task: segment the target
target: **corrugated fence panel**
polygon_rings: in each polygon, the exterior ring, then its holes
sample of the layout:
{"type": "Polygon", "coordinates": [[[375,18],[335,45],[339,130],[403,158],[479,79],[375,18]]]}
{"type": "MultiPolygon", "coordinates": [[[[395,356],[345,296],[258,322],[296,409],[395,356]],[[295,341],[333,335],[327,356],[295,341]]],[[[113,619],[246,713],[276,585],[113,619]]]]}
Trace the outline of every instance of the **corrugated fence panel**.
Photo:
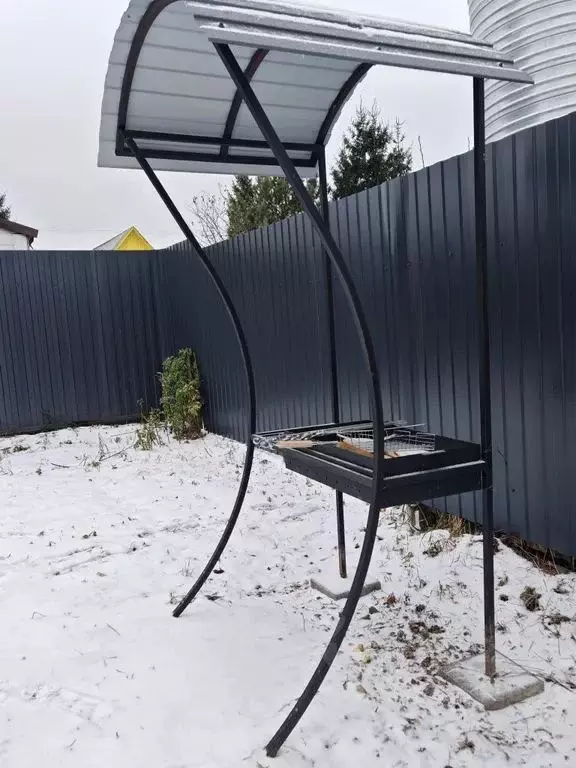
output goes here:
{"type": "Polygon", "coordinates": [[[138,401],[142,399],[147,405],[156,405],[158,398],[156,374],[170,344],[161,336],[167,331],[157,293],[158,271],[153,265],[160,257],[155,253],[75,252],[30,252],[0,252],[0,434],[73,424],[118,421],[133,418],[139,413],[138,401]]]}
{"type": "MultiPolygon", "coordinates": [[[[559,464],[559,503],[558,512],[549,512],[554,541],[574,542],[576,538],[576,517],[574,513],[574,499],[576,495],[576,478],[572,468],[576,465],[576,445],[571,438],[572,428],[576,421],[576,310],[576,178],[576,121],[564,120],[556,123],[557,135],[558,186],[554,198],[559,220],[558,234],[559,259],[558,263],[559,271],[558,289],[560,294],[559,319],[559,328],[561,339],[561,364],[563,411],[561,418],[562,454],[559,464]]],[[[556,547],[564,552],[565,544],[556,547]]]]}
{"type": "MultiPolygon", "coordinates": [[[[247,337],[255,374],[258,409],[258,429],[262,430],[324,422],[330,418],[329,351],[324,342],[327,337],[327,309],[324,291],[324,275],[321,249],[303,215],[208,248],[209,257],[231,295],[247,337]]],[[[172,290],[170,300],[175,314],[176,346],[194,346],[199,359],[207,404],[207,420],[211,429],[241,439],[246,439],[246,381],[238,346],[231,323],[213,286],[191,250],[183,243],[165,252],[172,290]]]]}
{"type": "MultiPolygon", "coordinates": [[[[463,157],[450,160],[403,179],[405,206],[406,246],[409,263],[409,298],[405,305],[403,321],[412,331],[411,352],[416,403],[413,420],[434,432],[463,439],[477,438],[477,382],[475,316],[475,263],[473,208],[469,203],[473,196],[473,178],[471,158],[463,157]]],[[[450,511],[473,519],[477,513],[474,496],[470,496],[448,500],[450,511]]],[[[433,500],[436,505],[447,508],[441,500],[433,500]]],[[[400,386],[408,386],[405,379],[400,386]]]]}
{"type": "Polygon", "coordinates": [[[493,332],[493,412],[498,524],[533,541],[572,554],[576,553],[573,505],[576,489],[576,451],[569,436],[575,421],[576,385],[574,355],[576,349],[575,256],[576,230],[576,116],[572,115],[493,144],[490,165],[493,191],[490,241],[493,332]]]}
{"type": "MultiPolygon", "coordinates": [[[[373,332],[373,338],[380,367],[383,404],[386,418],[415,419],[415,394],[413,378],[413,336],[410,323],[409,302],[409,262],[406,254],[402,182],[398,180],[331,204],[331,225],[352,274],[373,332]]],[[[369,418],[370,409],[366,384],[367,373],[359,345],[357,331],[351,320],[350,308],[337,279],[334,292],[341,410],[342,420],[369,418]]]]}

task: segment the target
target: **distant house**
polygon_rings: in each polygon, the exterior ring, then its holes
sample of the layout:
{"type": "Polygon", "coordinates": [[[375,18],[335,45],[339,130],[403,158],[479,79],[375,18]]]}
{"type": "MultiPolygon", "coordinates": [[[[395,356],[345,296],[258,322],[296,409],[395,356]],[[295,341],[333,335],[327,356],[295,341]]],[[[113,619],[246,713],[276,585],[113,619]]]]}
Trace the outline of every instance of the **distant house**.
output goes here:
{"type": "Polygon", "coordinates": [[[152,246],[140,232],[134,227],[130,227],[116,236],[92,249],[95,251],[105,250],[126,251],[136,251],[153,250],[152,246]]]}
{"type": "Polygon", "coordinates": [[[24,251],[30,249],[34,240],[38,235],[38,230],[17,223],[13,221],[0,218],[0,250],[11,250],[24,251]]]}

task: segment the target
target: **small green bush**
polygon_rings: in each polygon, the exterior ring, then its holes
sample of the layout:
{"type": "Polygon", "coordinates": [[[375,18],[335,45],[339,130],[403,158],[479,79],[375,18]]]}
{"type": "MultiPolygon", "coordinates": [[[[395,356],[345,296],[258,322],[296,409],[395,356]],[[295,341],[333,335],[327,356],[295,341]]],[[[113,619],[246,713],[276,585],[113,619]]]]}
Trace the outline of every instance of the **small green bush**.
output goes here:
{"type": "Polygon", "coordinates": [[[162,389],[161,403],[166,421],[176,439],[195,439],[202,436],[202,401],[200,395],[200,377],[196,357],[191,349],[186,348],[181,350],[174,356],[168,358],[164,361],[163,368],[160,378],[162,389]]]}
{"type": "Polygon", "coordinates": [[[136,439],[135,446],[137,449],[149,451],[156,445],[162,445],[163,441],[161,431],[164,426],[162,413],[157,409],[153,409],[147,414],[144,413],[144,405],[143,401],[139,401],[141,416],[141,422],[136,431],[136,439]]]}

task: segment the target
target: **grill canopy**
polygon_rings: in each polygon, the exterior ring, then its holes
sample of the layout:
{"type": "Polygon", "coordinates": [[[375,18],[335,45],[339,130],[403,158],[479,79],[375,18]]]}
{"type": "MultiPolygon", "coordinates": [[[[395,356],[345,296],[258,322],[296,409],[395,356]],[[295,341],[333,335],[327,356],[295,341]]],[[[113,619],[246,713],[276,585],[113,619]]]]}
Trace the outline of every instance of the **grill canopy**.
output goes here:
{"type": "Polygon", "coordinates": [[[283,174],[214,49],[214,41],[229,44],[302,176],[315,176],[319,148],[325,145],[344,104],[373,65],[386,65],[530,83],[530,78],[514,67],[513,62],[487,44],[464,33],[373,17],[358,16],[259,0],[205,0],[196,3],[183,0],[131,0],[116,34],[105,82],[98,161],[100,166],[122,168],[138,167],[125,143],[123,132],[132,136],[155,170],[162,170],[228,174],[275,175],[283,174]]]}

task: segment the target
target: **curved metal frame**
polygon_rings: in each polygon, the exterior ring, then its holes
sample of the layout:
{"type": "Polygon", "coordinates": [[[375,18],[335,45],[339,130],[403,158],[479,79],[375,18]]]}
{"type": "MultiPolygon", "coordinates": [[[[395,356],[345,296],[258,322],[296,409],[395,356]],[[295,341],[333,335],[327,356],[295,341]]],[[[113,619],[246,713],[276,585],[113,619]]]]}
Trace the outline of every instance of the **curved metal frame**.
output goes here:
{"type": "Polygon", "coordinates": [[[136,69],[142,48],[150,30],[155,21],[162,11],[178,0],[152,0],[141,18],[131,43],[124,71],[119,102],[116,143],[116,152],[120,154],[124,141],[125,135],[129,101],[136,69]]]}
{"type": "Polygon", "coordinates": [[[320,128],[317,136],[316,143],[324,146],[332,128],[347,100],[353,91],[371,69],[373,65],[366,63],[361,63],[354,71],[343,85],[332,103],[320,128]]]}
{"type": "Polygon", "coordinates": [[[340,648],[353,617],[363,590],[377,535],[384,466],[384,421],[377,359],[365,313],[351,274],[340,250],[298,173],[294,165],[229,47],[223,44],[215,44],[216,49],[236,85],[242,93],[245,102],[316,230],[331,263],[339,277],[353,315],[371,384],[371,408],[374,427],[374,465],[371,502],[369,508],[364,539],[357,567],[348,597],[340,615],[338,623],[319,663],[305,689],[283,723],[267,745],[266,751],[269,756],[275,756],[305,712],[322,684],[340,648]]]}
{"type": "MultiPolygon", "coordinates": [[[[256,402],[254,374],[247,341],[237,311],[225,286],[200,244],[173,202],[150,165],[132,137],[126,134],[126,124],[129,100],[136,68],[143,45],[152,26],[159,14],[176,0],[153,0],[144,13],[137,28],[129,51],[122,84],[118,115],[117,152],[120,145],[127,145],[195,251],[219,293],[231,322],[240,348],[248,389],[247,441],[243,472],[237,494],[229,519],[212,555],[194,584],[172,613],[174,617],[179,618],[196,596],[210,576],[227,545],[237,522],[246,494],[253,464],[254,450],[252,436],[256,430],[256,402]]],[[[260,51],[250,60],[248,76],[251,78],[266,55],[266,51],[260,51]]],[[[230,111],[229,119],[232,115],[233,104],[230,111]]]]}
{"type": "MultiPolygon", "coordinates": [[[[237,313],[230,296],[204,251],[174,204],[146,158],[146,152],[140,149],[136,143],[136,131],[133,135],[126,127],[129,102],[136,69],[142,49],[151,28],[160,14],[177,0],[152,0],[141,18],[130,46],[123,77],[118,112],[116,150],[119,154],[127,146],[151,182],[197,254],[218,290],[234,328],[240,347],[247,380],[249,395],[248,432],[245,463],[238,492],[230,517],[212,556],[192,587],[173,612],[174,617],[179,617],[192,602],[211,574],[229,541],[239,516],[247,490],[252,467],[254,451],[252,436],[256,429],[256,405],[254,376],[247,342],[237,313]]],[[[344,103],[354,88],[370,69],[370,65],[359,65],[342,87],[333,102],[320,129],[316,145],[322,145],[322,152],[313,151],[312,158],[315,163],[318,158],[322,164],[325,140],[344,103]]],[[[229,144],[243,99],[240,87],[236,83],[237,89],[229,111],[222,139],[220,158],[228,156],[229,144]]],[[[339,560],[341,576],[346,574],[343,501],[341,494],[336,494],[339,560]]],[[[269,53],[266,49],[257,49],[241,76],[248,85],[269,53]]],[[[331,256],[327,255],[328,273],[331,256]]]]}
{"type": "Polygon", "coordinates": [[[221,279],[205,253],[146,159],[140,151],[135,141],[130,136],[124,136],[125,141],[131,149],[134,156],[162,199],[184,234],[195,250],[199,259],[211,278],[223,302],[234,329],[240,348],[246,375],[248,390],[248,432],[243,473],[235,502],[227,524],[217,545],[207,564],[192,587],[173,612],[174,617],[179,617],[194,599],[212,572],[228,543],[239,516],[246,493],[253,463],[254,447],[252,437],[256,428],[256,404],[254,376],[247,341],[236,310],[229,294],[221,279]]]}

